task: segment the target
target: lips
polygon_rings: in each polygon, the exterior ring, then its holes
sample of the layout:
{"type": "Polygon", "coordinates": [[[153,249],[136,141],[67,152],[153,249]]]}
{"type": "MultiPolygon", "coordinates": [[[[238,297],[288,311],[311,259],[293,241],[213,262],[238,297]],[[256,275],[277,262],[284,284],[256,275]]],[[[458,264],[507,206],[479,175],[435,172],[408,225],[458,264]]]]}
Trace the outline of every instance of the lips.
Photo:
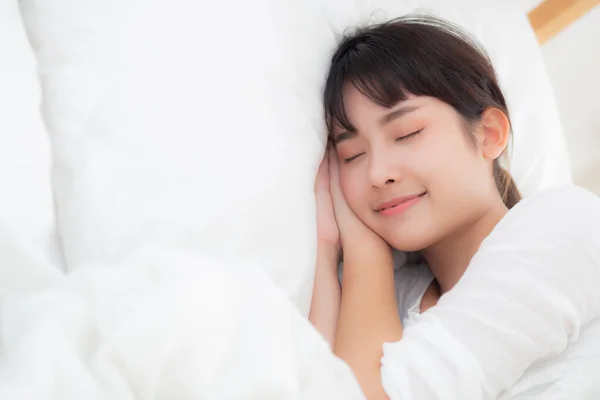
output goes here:
{"type": "Polygon", "coordinates": [[[400,197],[394,199],[390,201],[379,204],[375,210],[377,212],[384,212],[391,209],[410,203],[412,203],[416,200],[424,196],[427,192],[423,192],[423,193],[412,195],[400,197]]]}

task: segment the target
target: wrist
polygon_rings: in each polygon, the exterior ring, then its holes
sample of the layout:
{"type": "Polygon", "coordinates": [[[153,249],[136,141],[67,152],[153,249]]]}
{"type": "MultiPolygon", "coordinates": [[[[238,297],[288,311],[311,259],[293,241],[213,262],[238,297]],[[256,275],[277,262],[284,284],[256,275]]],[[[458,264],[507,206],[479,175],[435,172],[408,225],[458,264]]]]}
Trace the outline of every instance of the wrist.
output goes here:
{"type": "Polygon", "coordinates": [[[333,263],[337,266],[339,261],[340,251],[340,246],[336,245],[326,242],[319,241],[317,249],[317,256],[318,260],[326,261],[328,263],[333,263]]]}
{"type": "Polygon", "coordinates": [[[391,252],[391,248],[384,239],[372,231],[370,230],[364,234],[350,235],[345,235],[340,239],[342,249],[344,253],[351,251],[352,252],[356,251],[369,253],[374,251],[377,252],[391,252]]]}
{"type": "Polygon", "coordinates": [[[343,241],[342,250],[344,262],[344,266],[346,267],[346,261],[353,260],[360,260],[360,264],[374,260],[378,260],[377,264],[381,264],[386,265],[391,264],[393,267],[393,252],[391,247],[383,239],[378,236],[372,237],[355,238],[349,241],[343,241]]]}

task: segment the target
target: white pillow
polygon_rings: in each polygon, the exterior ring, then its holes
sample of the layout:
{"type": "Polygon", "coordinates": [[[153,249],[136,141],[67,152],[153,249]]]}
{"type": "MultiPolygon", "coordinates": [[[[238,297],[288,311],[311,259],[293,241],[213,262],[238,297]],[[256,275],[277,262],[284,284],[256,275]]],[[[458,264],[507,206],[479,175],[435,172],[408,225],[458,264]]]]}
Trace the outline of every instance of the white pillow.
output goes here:
{"type": "Polygon", "coordinates": [[[40,102],[40,88],[37,74],[35,57],[28,43],[17,0],[0,0],[0,175],[0,224],[12,232],[12,240],[25,247],[37,257],[45,258],[55,266],[60,267],[60,258],[56,230],[50,176],[50,151],[48,138],[43,125],[39,108],[40,102]]]}
{"type": "MultiPolygon", "coordinates": [[[[412,10],[424,1],[366,0],[351,2],[339,0],[240,1],[197,3],[180,0],[168,1],[21,0],[23,11],[40,65],[45,97],[43,109],[51,133],[55,160],[54,181],[61,233],[69,269],[89,264],[113,265],[128,255],[157,247],[179,248],[216,259],[253,261],[261,265],[306,315],[311,297],[315,253],[314,178],[325,144],[320,94],[332,51],[341,32],[352,24],[364,21],[380,8],[379,16],[392,17],[412,10]]],[[[490,48],[510,98],[515,124],[515,157],[512,169],[525,194],[564,179],[569,166],[563,161],[561,128],[548,117],[555,114],[540,57],[525,19],[506,12],[495,14],[471,1],[457,7],[438,0],[426,2],[436,9],[470,24],[490,48]],[[501,40],[509,34],[525,46],[519,51],[501,40]],[[501,63],[517,54],[520,62],[501,63]],[[525,65],[529,65],[527,79],[520,76],[525,65]],[[504,31],[507,22],[515,23],[508,33],[504,31]]]]}
{"type": "Polygon", "coordinates": [[[301,0],[281,2],[264,1],[192,2],[180,0],[170,1],[23,0],[22,9],[40,65],[45,98],[43,110],[51,135],[55,167],[53,177],[61,232],[68,267],[72,269],[89,264],[111,265],[136,252],[143,252],[154,247],[177,248],[228,262],[258,262],[306,315],[312,290],[316,237],[313,190],[314,178],[325,144],[321,105],[321,85],[335,39],[317,4],[301,0]]]}

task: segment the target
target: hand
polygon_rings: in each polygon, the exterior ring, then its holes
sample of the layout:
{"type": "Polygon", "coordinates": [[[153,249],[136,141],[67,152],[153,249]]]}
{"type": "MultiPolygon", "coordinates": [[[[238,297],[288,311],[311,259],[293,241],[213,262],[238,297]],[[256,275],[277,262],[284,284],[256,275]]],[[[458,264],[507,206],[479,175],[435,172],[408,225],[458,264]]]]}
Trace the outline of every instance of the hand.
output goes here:
{"type": "Polygon", "coordinates": [[[330,175],[329,171],[330,149],[328,146],[318,171],[314,190],[315,194],[317,218],[317,227],[318,243],[319,249],[334,254],[338,254],[340,249],[340,238],[337,224],[335,219],[331,195],[330,194],[330,175]]]}
{"type": "Polygon", "coordinates": [[[339,168],[336,150],[329,146],[328,153],[329,158],[330,194],[334,211],[335,220],[339,231],[340,243],[343,249],[354,246],[355,244],[361,247],[377,245],[378,246],[382,245],[386,250],[389,246],[382,238],[363,223],[350,207],[346,201],[340,185],[339,174],[339,168]]]}
{"type": "Polygon", "coordinates": [[[328,342],[333,350],[340,305],[341,291],[338,273],[338,265],[340,250],[339,232],[335,218],[330,192],[329,155],[330,150],[328,146],[317,174],[314,191],[316,202],[318,238],[318,243],[314,285],[309,320],[328,342]]]}

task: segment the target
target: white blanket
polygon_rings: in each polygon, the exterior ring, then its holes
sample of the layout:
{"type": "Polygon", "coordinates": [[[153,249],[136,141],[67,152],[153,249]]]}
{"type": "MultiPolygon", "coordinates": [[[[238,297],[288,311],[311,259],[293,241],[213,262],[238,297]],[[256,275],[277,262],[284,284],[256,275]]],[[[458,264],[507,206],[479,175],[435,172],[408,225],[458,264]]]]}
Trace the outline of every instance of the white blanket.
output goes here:
{"type": "Polygon", "coordinates": [[[0,227],[0,400],[39,399],[49,400],[206,399],[363,399],[358,386],[348,367],[333,355],[324,341],[260,268],[248,265],[226,266],[163,249],[147,249],[137,257],[110,268],[99,266],[82,267],[67,276],[36,258],[35,249],[25,247],[13,233],[0,227]]]}
{"type": "MultiPolygon", "coordinates": [[[[363,399],[349,368],[331,354],[325,342],[260,268],[243,262],[233,265],[198,258],[165,247],[146,248],[115,266],[86,265],[66,275],[42,260],[39,249],[25,244],[10,228],[0,225],[0,399],[18,400],[141,399],[363,399]]],[[[600,200],[581,190],[568,187],[549,190],[515,208],[483,245],[460,284],[415,323],[406,327],[402,342],[386,345],[383,361],[383,382],[392,400],[405,399],[538,398],[542,399],[593,398],[600,393],[596,372],[600,362],[600,293],[597,288],[600,277],[600,200]]]]}

